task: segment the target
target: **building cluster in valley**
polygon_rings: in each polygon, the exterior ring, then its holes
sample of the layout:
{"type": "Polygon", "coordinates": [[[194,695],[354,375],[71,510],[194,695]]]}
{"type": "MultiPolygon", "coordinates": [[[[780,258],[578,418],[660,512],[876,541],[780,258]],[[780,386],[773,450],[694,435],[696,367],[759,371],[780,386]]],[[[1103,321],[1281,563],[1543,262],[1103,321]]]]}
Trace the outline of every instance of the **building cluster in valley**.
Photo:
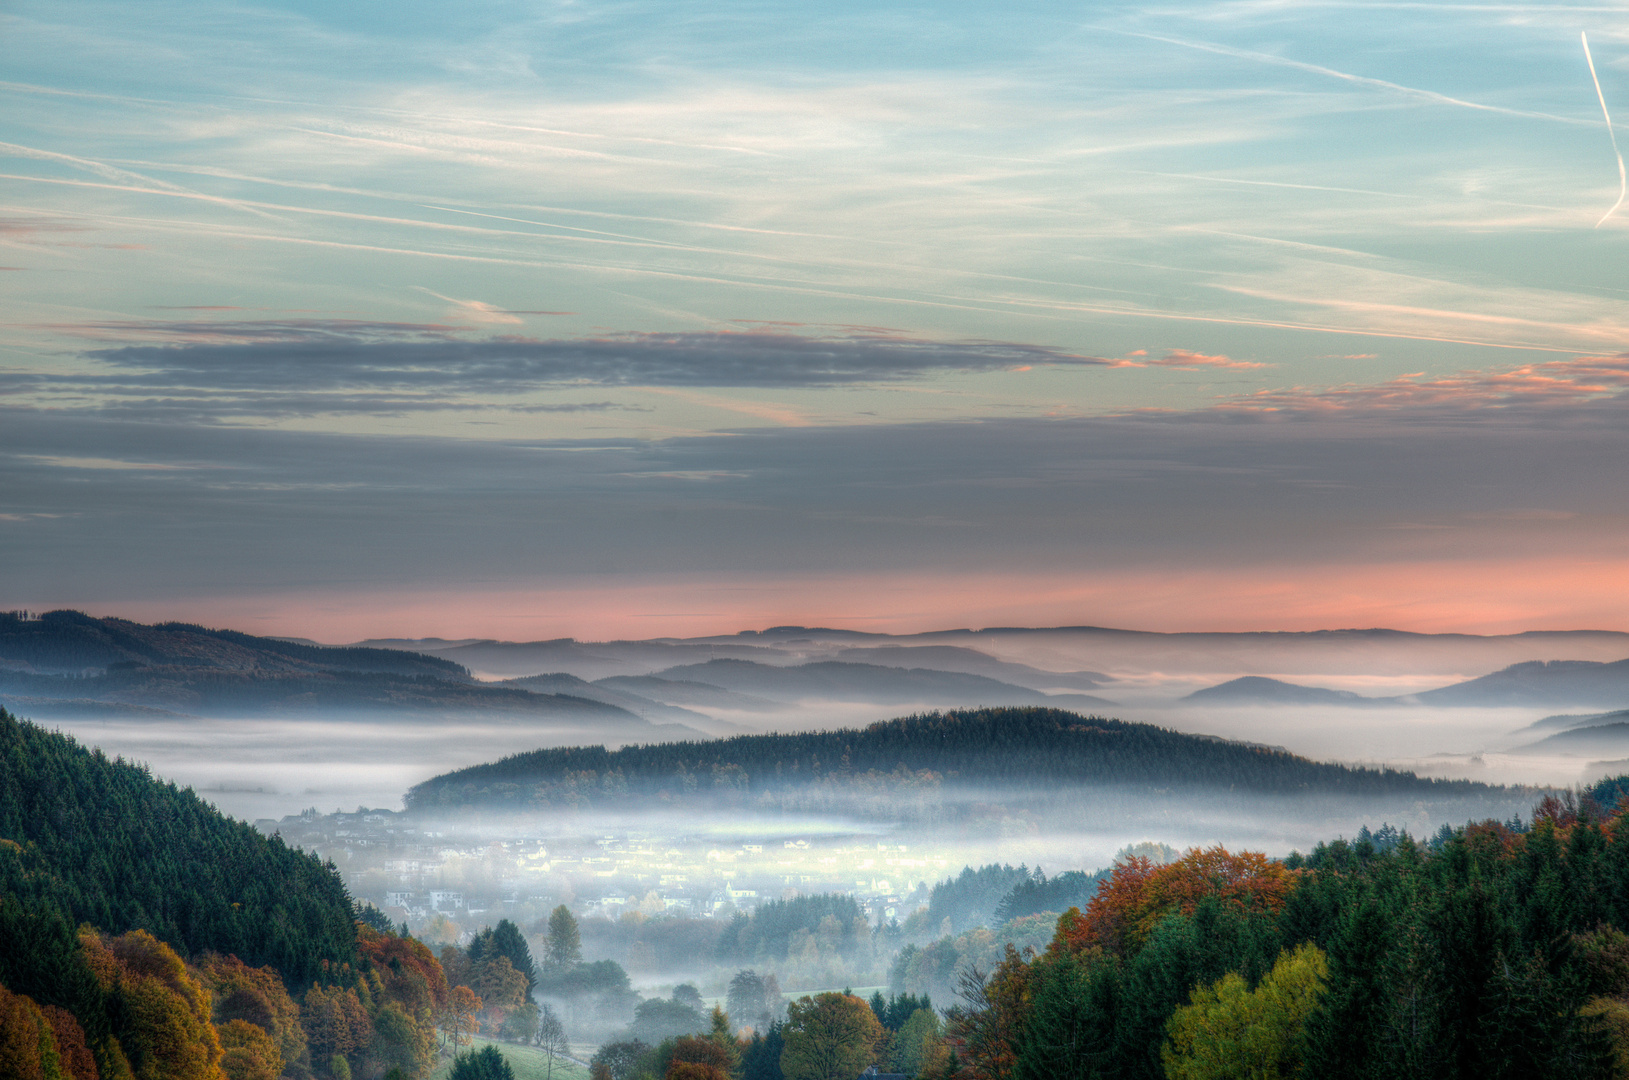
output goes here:
{"type": "Polygon", "coordinates": [[[704,824],[664,834],[654,830],[545,831],[545,821],[530,836],[511,819],[487,831],[467,823],[430,822],[405,812],[363,809],[323,814],[313,809],[280,819],[259,819],[256,828],[335,863],[357,900],[378,906],[388,917],[430,937],[466,935],[501,918],[531,921],[563,902],[581,918],[726,918],[770,900],[817,893],[843,893],[853,896],[875,926],[906,918],[926,897],[921,885],[946,877],[951,859],[888,838],[819,835],[725,840],[704,824]]]}

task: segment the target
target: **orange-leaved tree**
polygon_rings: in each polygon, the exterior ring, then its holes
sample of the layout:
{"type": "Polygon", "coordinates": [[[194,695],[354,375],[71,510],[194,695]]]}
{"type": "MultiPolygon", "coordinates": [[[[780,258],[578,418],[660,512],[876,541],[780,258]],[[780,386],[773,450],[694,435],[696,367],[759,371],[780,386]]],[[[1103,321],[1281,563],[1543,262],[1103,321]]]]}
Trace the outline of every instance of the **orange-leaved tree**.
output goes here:
{"type": "Polygon", "coordinates": [[[483,1007],[483,1002],[469,987],[460,985],[453,988],[447,997],[446,1003],[438,1016],[438,1025],[444,1031],[443,1048],[450,1044],[454,1051],[472,1041],[472,1037],[479,1032],[478,1015],[483,1007]]]}
{"type": "Polygon", "coordinates": [[[88,1047],[86,1036],[76,1017],[65,1009],[55,1006],[44,1006],[41,1011],[53,1030],[64,1074],[68,1080],[99,1080],[99,1072],[93,1052],[88,1047]]]}
{"type": "Polygon", "coordinates": [[[0,1075],[10,1080],[43,1080],[60,1075],[60,1059],[53,1030],[39,1006],[29,996],[10,993],[0,984],[0,1075]]]}
{"type": "Polygon", "coordinates": [[[313,1060],[326,1068],[330,1067],[333,1057],[348,1057],[371,1042],[373,1035],[372,1022],[353,988],[314,984],[306,993],[301,1012],[302,1023],[307,1035],[313,1060]]]}
{"type": "Polygon", "coordinates": [[[372,962],[374,970],[379,973],[387,999],[401,1005],[410,1015],[433,1014],[444,1006],[450,989],[447,973],[428,947],[418,940],[380,933],[363,924],[358,924],[358,951],[372,962]]]}
{"type": "Polygon", "coordinates": [[[201,980],[211,993],[213,1001],[213,1020],[220,1030],[234,1020],[242,1020],[265,1031],[276,1045],[282,1069],[305,1065],[308,1041],[300,1022],[300,1008],[289,995],[277,971],[270,967],[251,968],[234,955],[207,954],[198,961],[197,969],[201,980]]]}
{"type": "Polygon", "coordinates": [[[1125,955],[1137,951],[1160,920],[1174,913],[1190,914],[1207,898],[1243,913],[1275,913],[1281,910],[1297,884],[1297,873],[1257,852],[1232,853],[1217,845],[1208,849],[1194,848],[1177,861],[1158,867],[1143,857],[1132,857],[1119,864],[1082,913],[1073,908],[1060,919],[1052,948],[1077,952],[1096,945],[1125,955]]]}
{"type": "Polygon", "coordinates": [[[959,992],[968,1005],[954,1007],[947,1011],[948,1041],[964,1062],[965,1074],[979,1080],[1003,1080],[1011,1074],[1017,1060],[1015,1044],[1018,1035],[1029,1014],[1033,996],[1029,949],[1020,954],[1009,942],[1003,959],[987,977],[975,967],[961,974],[959,992]]]}
{"type": "Polygon", "coordinates": [[[410,1076],[427,1074],[435,1058],[437,1018],[444,1012],[451,991],[443,967],[427,946],[415,939],[380,933],[363,924],[358,924],[358,952],[371,964],[370,978],[378,979],[378,992],[374,998],[376,1009],[373,1016],[374,1038],[367,1054],[377,1073],[397,1066],[410,1076]]]}

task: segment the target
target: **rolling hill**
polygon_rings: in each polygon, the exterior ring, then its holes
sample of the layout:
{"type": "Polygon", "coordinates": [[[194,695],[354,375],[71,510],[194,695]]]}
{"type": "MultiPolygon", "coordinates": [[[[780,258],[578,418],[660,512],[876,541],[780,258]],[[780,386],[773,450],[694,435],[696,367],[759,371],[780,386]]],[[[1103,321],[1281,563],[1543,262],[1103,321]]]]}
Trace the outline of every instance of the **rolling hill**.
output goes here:
{"type": "Polygon", "coordinates": [[[1489,787],[1465,781],[1425,780],[1410,773],[1315,762],[1280,750],[1045,708],[993,708],[912,716],[848,730],[735,737],[713,741],[630,746],[614,751],[598,746],[538,750],[438,776],[411,789],[404,798],[411,811],[471,805],[527,807],[566,785],[573,799],[610,798],[609,805],[738,805],[744,800],[811,787],[866,787],[904,795],[930,788],[941,794],[964,790],[981,794],[1001,787],[1049,796],[1084,787],[1129,786],[1160,793],[1201,790],[1261,794],[1405,795],[1412,798],[1493,792],[1489,787]]]}
{"type": "Polygon", "coordinates": [[[1372,706],[1391,704],[1396,700],[1369,698],[1351,692],[1304,686],[1262,676],[1246,676],[1191,693],[1182,699],[1184,703],[1217,706],[1246,705],[1280,705],[1313,706],[1317,705],[1372,706]]]}
{"type": "Polygon", "coordinates": [[[1518,663],[1488,675],[1414,696],[1419,702],[1430,705],[1488,707],[1521,706],[1552,708],[1583,706],[1622,708],[1629,705],[1629,660],[1602,662],[1582,660],[1555,660],[1518,663]]]}
{"type": "Polygon", "coordinates": [[[605,692],[571,693],[588,685],[575,683],[548,690],[478,683],[456,662],[401,650],[353,646],[331,647],[178,623],[150,625],[57,610],[35,617],[0,612],[0,700],[23,713],[49,719],[230,717],[355,715],[442,718],[474,715],[566,725],[575,730],[603,730],[612,738],[701,735],[695,728],[651,723],[686,718],[670,708],[651,702],[652,719],[607,701],[605,692]]]}

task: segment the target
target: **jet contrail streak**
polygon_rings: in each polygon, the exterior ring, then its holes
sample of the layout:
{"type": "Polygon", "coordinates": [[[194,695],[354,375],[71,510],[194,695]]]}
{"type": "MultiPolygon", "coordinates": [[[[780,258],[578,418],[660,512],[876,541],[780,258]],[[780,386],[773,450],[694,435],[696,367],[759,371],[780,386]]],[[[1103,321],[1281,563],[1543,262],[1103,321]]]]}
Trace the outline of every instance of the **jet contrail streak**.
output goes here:
{"type": "Polygon", "coordinates": [[[1587,32],[1581,32],[1581,39],[1587,62],[1603,113],[1611,142],[1616,157],[1620,179],[1620,193],[1616,202],[1596,224],[1594,228],[1598,228],[1620,208],[1629,194],[1629,174],[1626,174],[1624,159],[1616,141],[1615,134],[1587,41],[1587,32]]]}

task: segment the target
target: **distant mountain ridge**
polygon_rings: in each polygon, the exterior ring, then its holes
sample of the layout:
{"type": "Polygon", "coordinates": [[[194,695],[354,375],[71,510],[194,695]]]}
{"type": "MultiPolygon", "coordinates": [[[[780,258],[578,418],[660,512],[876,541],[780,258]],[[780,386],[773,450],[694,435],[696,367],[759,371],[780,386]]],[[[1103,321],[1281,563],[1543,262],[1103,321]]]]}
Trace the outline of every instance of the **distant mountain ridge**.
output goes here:
{"type": "MultiPolygon", "coordinates": [[[[1267,677],[1245,676],[1196,691],[1182,699],[1184,703],[1214,705],[1326,705],[1371,707],[1397,705],[1492,708],[1525,707],[1629,706],[1629,660],[1610,662],[1565,660],[1522,662],[1475,679],[1411,695],[1369,697],[1345,691],[1305,686],[1267,677]]],[[[1567,726],[1547,721],[1563,721],[1565,716],[1539,722],[1548,726],[1567,726]]]]}
{"type": "MultiPolygon", "coordinates": [[[[632,712],[600,699],[604,694],[537,693],[521,687],[481,684],[455,661],[401,650],[350,646],[332,647],[179,623],[148,625],[67,610],[26,618],[15,612],[0,613],[0,700],[23,713],[51,719],[106,717],[181,719],[202,714],[221,717],[347,713],[434,716],[467,714],[540,719],[569,726],[572,731],[602,729],[612,738],[701,735],[696,728],[668,724],[663,728],[632,712]]],[[[674,711],[656,705],[660,720],[682,719],[674,711]]]]}
{"type": "Polygon", "coordinates": [[[0,667],[33,674],[83,674],[88,670],[131,670],[147,667],[201,667],[228,671],[269,672],[349,671],[471,681],[467,668],[443,658],[399,650],[349,646],[329,647],[175,622],[147,625],[116,618],[98,618],[63,609],[26,619],[14,612],[0,612],[0,667]]]}
{"type": "Polygon", "coordinates": [[[779,700],[814,698],[839,701],[863,701],[891,704],[997,705],[1016,704],[1067,704],[1072,707],[1115,706],[1112,702],[1085,695],[1050,695],[985,676],[924,668],[908,668],[836,661],[819,661],[797,665],[775,666],[737,659],[715,659],[703,663],[677,666],[658,673],[660,679],[698,683],[779,700]]]}
{"type": "Polygon", "coordinates": [[[1250,704],[1370,706],[1392,704],[1397,699],[1369,698],[1352,692],[1299,685],[1263,676],[1244,676],[1218,685],[1196,691],[1181,699],[1186,703],[1216,705],[1250,704]]]}

